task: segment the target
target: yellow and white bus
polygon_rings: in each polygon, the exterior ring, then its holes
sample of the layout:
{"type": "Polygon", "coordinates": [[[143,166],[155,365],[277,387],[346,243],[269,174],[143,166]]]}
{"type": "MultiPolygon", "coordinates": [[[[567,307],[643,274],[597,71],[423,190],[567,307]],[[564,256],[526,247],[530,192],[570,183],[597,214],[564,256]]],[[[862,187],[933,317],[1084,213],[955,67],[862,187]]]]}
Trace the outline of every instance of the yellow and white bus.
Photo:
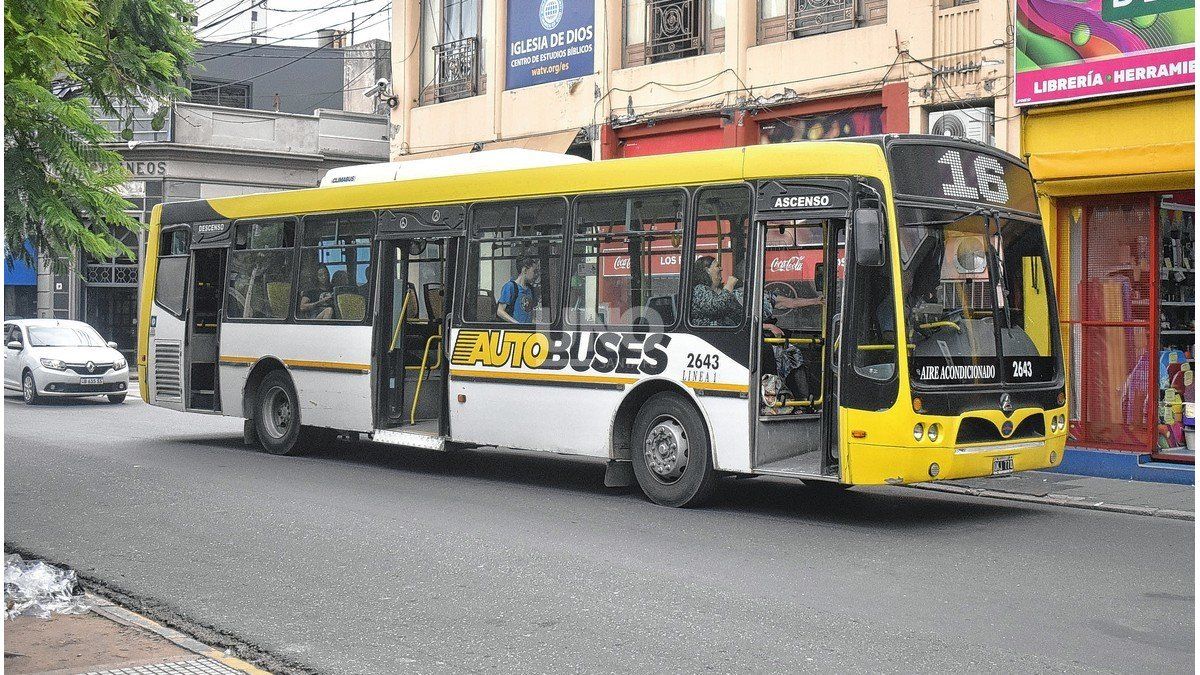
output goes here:
{"type": "Polygon", "coordinates": [[[596,162],[518,150],[343,169],[312,189],[166,204],[153,211],[143,281],[139,346],[141,395],[154,406],[245,418],[247,438],[280,455],[349,431],[382,443],[413,447],[494,446],[607,458],[609,485],[637,483],[653,502],[679,507],[707,498],[720,475],[790,476],[818,486],[892,484],[991,475],[1058,465],[1066,440],[1065,382],[1052,276],[1033,181],[1018,159],[989,147],[943,137],[891,135],[830,142],[784,144],[596,162]]]}

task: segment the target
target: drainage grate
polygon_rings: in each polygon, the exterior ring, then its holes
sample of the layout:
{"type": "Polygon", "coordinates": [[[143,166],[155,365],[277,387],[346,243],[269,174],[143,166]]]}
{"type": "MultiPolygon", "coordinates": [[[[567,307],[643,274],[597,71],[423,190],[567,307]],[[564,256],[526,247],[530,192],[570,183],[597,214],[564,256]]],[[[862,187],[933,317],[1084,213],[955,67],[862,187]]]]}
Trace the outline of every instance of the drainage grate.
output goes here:
{"type": "Polygon", "coordinates": [[[90,671],[85,675],[241,675],[241,671],[236,670],[218,661],[208,658],[197,659],[100,671],[90,671]]]}

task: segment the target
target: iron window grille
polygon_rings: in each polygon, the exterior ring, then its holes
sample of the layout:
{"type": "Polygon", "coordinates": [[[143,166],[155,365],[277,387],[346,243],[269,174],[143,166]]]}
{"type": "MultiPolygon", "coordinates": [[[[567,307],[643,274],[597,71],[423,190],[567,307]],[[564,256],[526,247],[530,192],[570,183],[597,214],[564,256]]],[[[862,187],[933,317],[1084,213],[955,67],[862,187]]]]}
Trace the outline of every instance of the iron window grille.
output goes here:
{"type": "Polygon", "coordinates": [[[699,55],[705,53],[704,29],[707,8],[705,0],[646,0],[646,10],[647,62],[657,62],[699,55]]]}
{"type": "Polygon", "coordinates": [[[434,56],[436,60],[436,80],[434,93],[438,102],[447,101],[474,96],[479,93],[479,54],[477,37],[469,37],[433,46],[434,56]]]}
{"type": "Polygon", "coordinates": [[[857,0],[797,0],[795,7],[789,16],[788,27],[792,37],[801,37],[855,28],[858,22],[857,9],[857,0]]]}

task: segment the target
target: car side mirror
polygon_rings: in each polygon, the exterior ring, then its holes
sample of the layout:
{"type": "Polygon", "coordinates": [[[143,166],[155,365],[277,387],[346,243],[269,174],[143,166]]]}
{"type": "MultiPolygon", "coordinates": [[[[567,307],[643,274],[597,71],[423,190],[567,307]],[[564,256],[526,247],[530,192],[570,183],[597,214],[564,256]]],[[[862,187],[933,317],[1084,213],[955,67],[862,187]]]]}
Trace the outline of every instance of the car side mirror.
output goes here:
{"type": "Polygon", "coordinates": [[[853,228],[855,263],[860,266],[871,267],[880,267],[884,265],[883,224],[882,215],[879,210],[871,208],[856,208],[853,213],[853,228]]]}
{"type": "Polygon", "coordinates": [[[114,341],[107,341],[107,346],[113,349],[117,349],[118,348],[118,344],[114,341]]]}
{"type": "Polygon", "coordinates": [[[23,344],[18,341],[9,341],[5,346],[10,349],[19,351],[23,349],[23,344]]]}

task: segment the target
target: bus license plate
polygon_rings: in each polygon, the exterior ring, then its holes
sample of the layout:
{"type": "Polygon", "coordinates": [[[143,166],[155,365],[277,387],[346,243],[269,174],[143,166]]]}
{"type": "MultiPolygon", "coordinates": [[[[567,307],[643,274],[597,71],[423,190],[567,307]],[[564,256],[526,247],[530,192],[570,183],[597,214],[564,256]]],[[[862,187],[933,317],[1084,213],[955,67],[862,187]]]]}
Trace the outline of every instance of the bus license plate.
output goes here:
{"type": "Polygon", "coordinates": [[[1014,465],[1012,456],[993,458],[993,468],[992,475],[1004,475],[1012,473],[1014,465]]]}
{"type": "Polygon", "coordinates": [[[95,385],[102,384],[103,379],[100,377],[80,377],[80,385],[95,385]]]}

